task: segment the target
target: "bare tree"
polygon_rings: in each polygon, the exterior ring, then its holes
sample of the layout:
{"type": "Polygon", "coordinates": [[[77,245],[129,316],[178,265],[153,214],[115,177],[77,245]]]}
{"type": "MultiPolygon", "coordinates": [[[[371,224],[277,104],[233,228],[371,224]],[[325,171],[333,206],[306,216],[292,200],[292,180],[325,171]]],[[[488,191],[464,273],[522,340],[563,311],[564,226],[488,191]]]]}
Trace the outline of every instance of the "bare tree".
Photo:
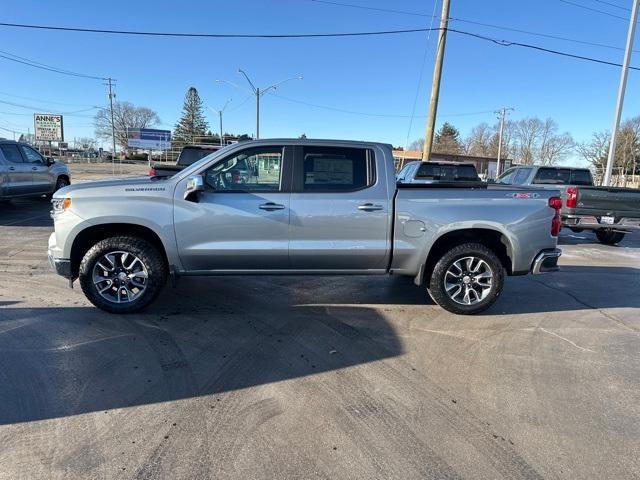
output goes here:
{"type": "Polygon", "coordinates": [[[91,137],[81,137],[76,139],[74,143],[75,143],[74,148],[77,148],[77,145],[81,145],[79,146],[84,149],[94,150],[97,146],[97,140],[91,137]]]}
{"type": "Polygon", "coordinates": [[[513,123],[510,127],[512,131],[511,147],[513,156],[516,162],[527,165],[535,164],[546,165],[553,165],[567,156],[574,147],[574,141],[568,132],[558,134],[558,124],[552,119],[548,118],[544,121],[536,117],[528,117],[513,123]]]}
{"type": "Polygon", "coordinates": [[[410,151],[418,151],[422,152],[424,145],[424,138],[420,138],[420,139],[415,140],[409,144],[408,149],[410,151]]]}
{"type": "MultiPolygon", "coordinates": [[[[149,128],[160,124],[160,119],[156,112],[146,107],[137,107],[129,102],[114,102],[113,107],[114,120],[116,143],[121,147],[127,149],[127,133],[128,129],[149,128]]],[[[110,139],[112,135],[110,109],[101,109],[95,116],[94,122],[96,137],[104,139],[110,139]]]]}
{"type": "Polygon", "coordinates": [[[469,155],[488,157],[496,156],[497,152],[497,148],[496,129],[485,122],[483,122],[472,129],[470,135],[463,141],[465,153],[469,155]]]}
{"type": "MultiPolygon", "coordinates": [[[[622,179],[622,184],[626,184],[626,175],[635,173],[640,163],[640,115],[623,122],[619,130],[614,159],[614,170],[616,185],[620,177],[622,179]]],[[[596,172],[603,172],[607,164],[610,145],[610,132],[606,131],[593,132],[590,141],[577,145],[577,149],[580,154],[586,160],[595,168],[596,172]]]]}

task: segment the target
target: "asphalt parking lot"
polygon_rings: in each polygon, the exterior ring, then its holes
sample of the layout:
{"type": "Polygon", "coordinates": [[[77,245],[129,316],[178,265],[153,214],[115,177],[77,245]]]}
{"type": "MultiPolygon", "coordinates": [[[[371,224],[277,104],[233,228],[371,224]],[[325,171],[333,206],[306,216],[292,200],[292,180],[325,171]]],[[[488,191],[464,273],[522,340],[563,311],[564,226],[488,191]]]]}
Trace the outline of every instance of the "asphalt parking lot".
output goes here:
{"type": "Polygon", "coordinates": [[[113,316],[91,307],[78,288],[69,289],[65,280],[50,273],[45,248],[52,225],[46,200],[20,200],[0,207],[0,478],[236,478],[240,479],[319,478],[405,479],[422,478],[640,478],[640,235],[630,235],[617,247],[601,246],[590,233],[561,235],[561,273],[508,279],[502,298],[487,313],[473,317],[454,316],[434,305],[423,291],[404,278],[262,277],[189,278],[181,280],[176,290],[167,286],[160,299],[141,315],[113,316]]]}

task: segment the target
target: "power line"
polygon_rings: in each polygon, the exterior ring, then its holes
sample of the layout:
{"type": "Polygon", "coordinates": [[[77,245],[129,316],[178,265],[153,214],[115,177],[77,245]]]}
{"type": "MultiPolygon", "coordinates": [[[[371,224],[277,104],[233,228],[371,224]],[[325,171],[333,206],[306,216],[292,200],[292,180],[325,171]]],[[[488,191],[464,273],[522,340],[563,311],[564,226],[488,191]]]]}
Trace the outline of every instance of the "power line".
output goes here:
{"type": "MultiPolygon", "coordinates": [[[[492,24],[466,19],[455,17],[449,17],[450,22],[458,22],[481,26],[535,36],[586,45],[619,50],[625,50],[621,47],[584,40],[576,39],[563,36],[521,29],[502,25],[492,24]]],[[[352,8],[380,12],[393,13],[421,17],[432,17],[436,16],[417,12],[391,9],[378,8],[361,5],[324,0],[309,0],[315,3],[325,4],[335,6],[352,8]]]]}
{"type": "MultiPolygon", "coordinates": [[[[429,50],[429,46],[431,33],[429,31],[425,44],[422,62],[420,69],[413,102],[410,117],[405,144],[405,149],[408,149],[409,139],[413,126],[417,104],[422,83],[423,75],[429,50]]],[[[429,26],[432,28],[435,17],[435,13],[438,2],[434,0],[433,8],[429,26]]]]}
{"type": "Polygon", "coordinates": [[[86,104],[78,104],[61,102],[48,100],[39,99],[31,97],[22,96],[0,91],[0,95],[2,95],[26,100],[30,100],[38,102],[68,106],[87,107],[93,107],[92,105],[86,104]]]}
{"type": "MultiPolygon", "coordinates": [[[[460,34],[491,42],[497,45],[507,47],[512,46],[516,46],[535,50],[566,57],[603,64],[620,67],[623,66],[618,63],[590,57],[559,51],[535,45],[492,38],[478,34],[449,28],[448,31],[460,34]]],[[[639,67],[630,66],[629,68],[635,70],[640,70],[639,67]]]]}
{"type": "MultiPolygon", "coordinates": [[[[98,110],[104,108],[95,106],[93,107],[74,111],[66,112],[55,112],[53,113],[72,116],[93,118],[91,115],[79,115],[79,113],[85,112],[93,110],[98,110]]],[[[49,109],[38,107],[12,102],[4,100],[0,100],[0,103],[20,108],[23,108],[35,111],[46,111],[49,109]]]]}
{"type": "Polygon", "coordinates": [[[602,0],[593,0],[593,1],[610,6],[616,8],[627,11],[629,11],[631,10],[627,7],[620,6],[620,5],[609,2],[602,0]]]}
{"type": "MultiPolygon", "coordinates": [[[[391,118],[410,118],[410,115],[402,114],[384,114],[349,110],[325,105],[316,104],[300,100],[294,99],[273,93],[269,93],[273,96],[286,101],[316,108],[318,108],[349,114],[372,117],[391,118]]],[[[487,110],[485,111],[470,112],[453,114],[444,114],[439,116],[445,117],[458,116],[472,116],[490,113],[493,113],[493,110],[487,110]]],[[[418,116],[422,118],[427,117],[424,115],[418,116]]]]}
{"type": "Polygon", "coordinates": [[[14,62],[49,71],[70,76],[93,79],[99,80],[103,80],[103,78],[86,74],[65,70],[42,63],[4,51],[0,50],[0,57],[14,62]]]}
{"type": "Polygon", "coordinates": [[[617,15],[601,10],[590,7],[577,3],[567,0],[557,0],[563,3],[577,7],[583,9],[601,14],[606,15],[610,17],[621,19],[628,22],[628,18],[627,18],[617,15]]]}
{"type": "MultiPolygon", "coordinates": [[[[388,30],[378,31],[351,32],[284,34],[237,34],[205,33],[171,32],[118,30],[81,28],[75,27],[65,27],[41,25],[8,23],[0,22],[0,26],[20,28],[75,32],[109,34],[148,36],[178,37],[215,38],[255,38],[268,39],[291,38],[308,38],[341,37],[370,36],[390,35],[423,32],[430,31],[425,28],[388,30]]],[[[103,79],[104,78],[90,77],[91,78],[103,79]]]]}

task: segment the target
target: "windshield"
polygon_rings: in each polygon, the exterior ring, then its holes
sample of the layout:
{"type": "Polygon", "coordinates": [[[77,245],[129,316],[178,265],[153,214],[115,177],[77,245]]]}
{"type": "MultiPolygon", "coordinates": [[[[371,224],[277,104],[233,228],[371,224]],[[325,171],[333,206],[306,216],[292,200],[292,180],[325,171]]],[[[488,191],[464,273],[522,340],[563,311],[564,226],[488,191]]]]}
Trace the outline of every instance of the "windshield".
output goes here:
{"type": "Polygon", "coordinates": [[[450,181],[480,181],[475,168],[473,165],[448,165],[424,163],[419,167],[415,177],[417,179],[450,181]]]}

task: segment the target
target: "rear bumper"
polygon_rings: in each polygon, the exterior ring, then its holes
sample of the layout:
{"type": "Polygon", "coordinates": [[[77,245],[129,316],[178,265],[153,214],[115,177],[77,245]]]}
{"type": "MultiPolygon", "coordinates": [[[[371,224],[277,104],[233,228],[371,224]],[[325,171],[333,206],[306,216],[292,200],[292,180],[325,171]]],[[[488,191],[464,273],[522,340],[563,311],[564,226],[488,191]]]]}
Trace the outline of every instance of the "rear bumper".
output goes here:
{"type": "Polygon", "coordinates": [[[531,271],[532,274],[538,274],[557,271],[558,267],[557,262],[562,253],[560,249],[554,248],[556,249],[549,249],[541,251],[535,258],[532,264],[531,271]]]}
{"type": "Polygon", "coordinates": [[[624,231],[626,232],[640,230],[640,218],[627,218],[629,217],[616,218],[616,222],[612,224],[600,223],[600,217],[589,215],[567,215],[562,217],[562,225],[565,227],[587,229],[587,230],[610,229],[624,231]]]}

